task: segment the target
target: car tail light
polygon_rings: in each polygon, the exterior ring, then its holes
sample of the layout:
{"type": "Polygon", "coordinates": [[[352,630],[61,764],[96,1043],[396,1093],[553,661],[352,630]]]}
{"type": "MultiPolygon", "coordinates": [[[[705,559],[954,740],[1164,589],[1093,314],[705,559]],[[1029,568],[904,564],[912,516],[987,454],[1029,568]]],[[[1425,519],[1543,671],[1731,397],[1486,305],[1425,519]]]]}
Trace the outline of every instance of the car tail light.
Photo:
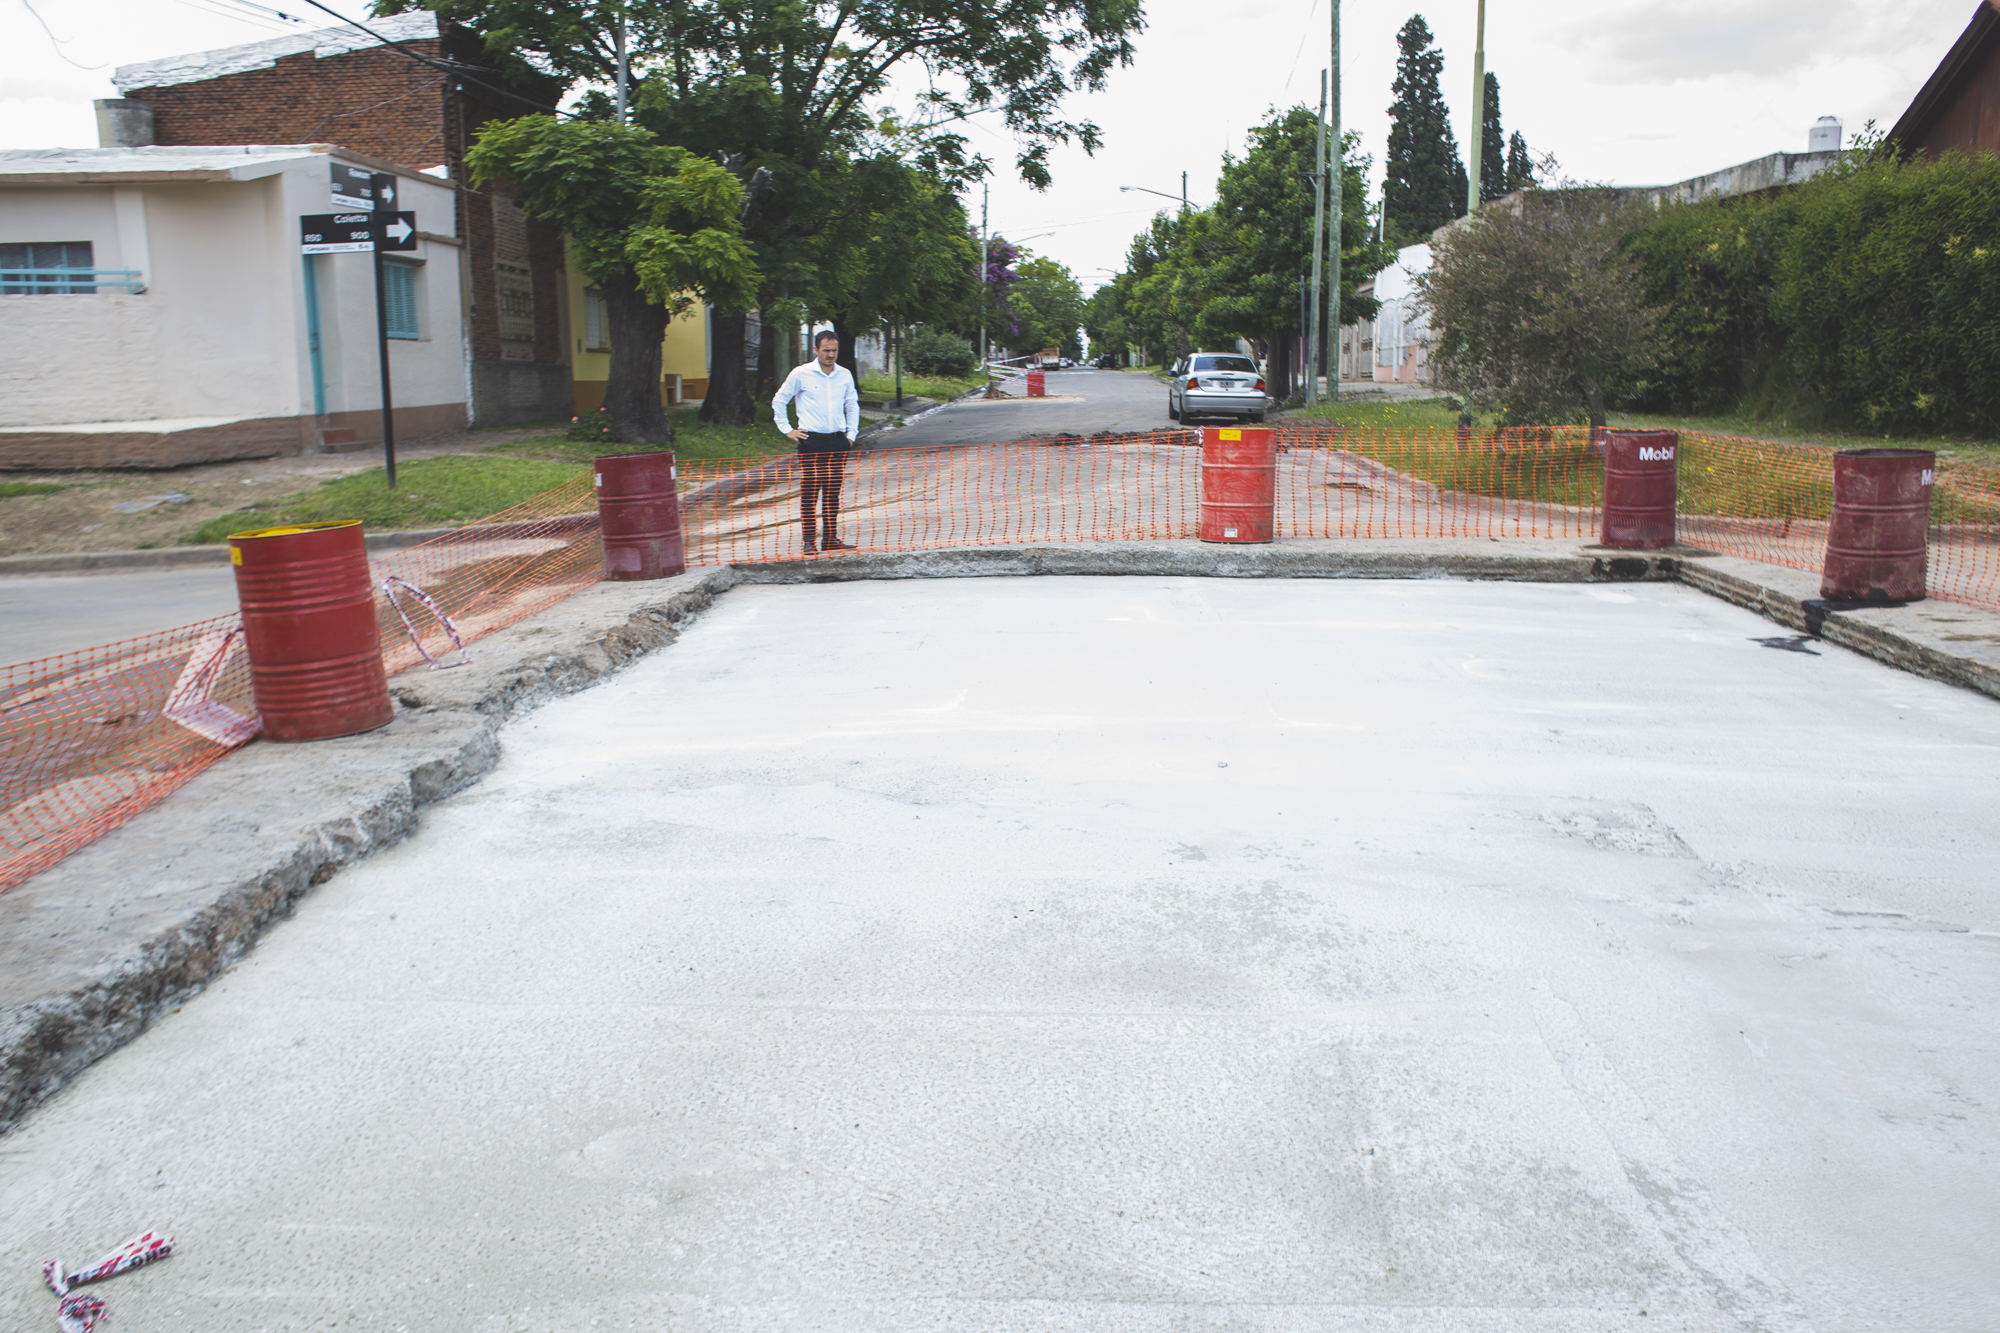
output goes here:
{"type": "Polygon", "coordinates": [[[1255,381],[1255,389],[1259,392],[1265,392],[1265,382],[1261,377],[1255,381]]]}
{"type": "Polygon", "coordinates": [[[1186,389],[1199,389],[1199,379],[1191,376],[1186,385],[1186,389]]]}

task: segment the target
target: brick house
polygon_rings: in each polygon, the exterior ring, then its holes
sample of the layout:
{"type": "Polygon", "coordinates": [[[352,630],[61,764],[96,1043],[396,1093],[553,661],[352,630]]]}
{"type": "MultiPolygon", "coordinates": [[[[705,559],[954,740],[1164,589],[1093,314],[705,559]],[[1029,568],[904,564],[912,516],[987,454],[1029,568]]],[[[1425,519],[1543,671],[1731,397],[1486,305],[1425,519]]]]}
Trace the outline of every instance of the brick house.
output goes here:
{"type": "Polygon", "coordinates": [[[121,145],[338,144],[354,152],[441,179],[454,193],[466,337],[466,402],[474,426],[569,415],[572,405],[564,250],[559,229],[523,218],[517,199],[503,191],[472,188],[466,180],[463,155],[482,123],[531,113],[533,108],[465,82],[459,72],[546,105],[559,93],[554,80],[535,88],[509,82],[486,61],[477,37],[423,12],[369,20],[375,34],[447,67],[428,66],[352,27],[332,28],[119,67],[112,78],[125,100],[100,106],[100,124],[111,123],[121,145]]]}

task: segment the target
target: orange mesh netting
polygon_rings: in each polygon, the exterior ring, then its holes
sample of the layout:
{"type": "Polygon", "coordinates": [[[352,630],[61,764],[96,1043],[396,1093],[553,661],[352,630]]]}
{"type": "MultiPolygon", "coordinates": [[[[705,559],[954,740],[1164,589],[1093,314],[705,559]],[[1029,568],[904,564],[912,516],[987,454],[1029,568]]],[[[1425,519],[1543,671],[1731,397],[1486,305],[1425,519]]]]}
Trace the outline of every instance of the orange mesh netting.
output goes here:
{"type": "MultiPolygon", "coordinates": [[[[11,887],[119,825],[195,776],[255,731],[250,677],[235,614],[123,642],[0,668],[0,889],[11,887]]],[[[399,577],[437,603],[466,641],[504,627],[573,594],[601,578],[601,544],[591,478],[586,475],[497,515],[372,562],[385,665],[392,674],[424,659],[381,587],[384,578],[399,577]]],[[[450,662],[447,634],[425,607],[406,598],[405,611],[431,655],[450,662]]]]}
{"type": "MultiPolygon", "coordinates": [[[[234,616],[0,670],[0,889],[19,883],[186,782],[254,728],[249,680],[234,616]]],[[[1175,430],[952,447],[858,451],[845,462],[837,535],[865,553],[1011,544],[1193,538],[1200,516],[1200,432],[1175,430]]],[[[1585,428],[1423,432],[1365,430],[1295,420],[1278,427],[1276,531],[1279,538],[1543,538],[1591,542],[1599,535],[1603,459],[1585,428]]],[[[603,550],[589,474],[514,508],[373,562],[385,665],[393,673],[427,660],[452,661],[450,635],[429,608],[443,612],[467,642],[543,609],[600,579],[603,550]],[[396,604],[380,594],[385,579],[398,591],[396,604]]],[[[1684,432],[1679,453],[1679,537],[1684,544],[1798,569],[1820,568],[1833,493],[1831,449],[1684,432]]],[[[690,565],[781,561],[800,557],[799,464],[794,456],[680,462],[683,530],[690,565]]],[[[2000,469],[1945,465],[1937,474],[1928,579],[1931,595],[2000,611],[2000,469]]]]}

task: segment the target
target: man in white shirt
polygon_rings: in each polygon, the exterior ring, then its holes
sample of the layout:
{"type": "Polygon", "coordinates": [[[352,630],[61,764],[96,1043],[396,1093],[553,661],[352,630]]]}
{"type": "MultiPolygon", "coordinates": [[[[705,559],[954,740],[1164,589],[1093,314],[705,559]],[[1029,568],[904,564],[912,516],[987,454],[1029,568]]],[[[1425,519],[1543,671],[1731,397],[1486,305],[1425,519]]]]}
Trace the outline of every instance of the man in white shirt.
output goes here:
{"type": "Polygon", "coordinates": [[[792,369],[772,401],[774,420],[780,432],[797,442],[801,479],[800,504],[804,554],[856,549],[836,537],[836,518],[847,453],[852,447],[859,428],[858,392],[852,375],[837,363],[838,337],[828,329],[814,338],[815,360],[792,369]],[[798,427],[788,426],[786,406],[796,401],[798,427]],[[815,507],[820,515],[816,542],[815,507]]]}

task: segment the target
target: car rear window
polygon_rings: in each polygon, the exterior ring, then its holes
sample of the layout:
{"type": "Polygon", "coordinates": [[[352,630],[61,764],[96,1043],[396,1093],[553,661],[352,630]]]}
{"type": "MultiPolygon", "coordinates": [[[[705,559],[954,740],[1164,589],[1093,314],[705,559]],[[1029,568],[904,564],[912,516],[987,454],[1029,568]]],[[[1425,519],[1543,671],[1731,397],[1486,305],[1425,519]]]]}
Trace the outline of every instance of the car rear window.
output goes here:
{"type": "Polygon", "coordinates": [[[1194,359],[1193,370],[1198,371],[1206,370],[1232,372],[1255,373],[1255,366],[1249,359],[1238,356],[1199,356],[1194,359]]]}

